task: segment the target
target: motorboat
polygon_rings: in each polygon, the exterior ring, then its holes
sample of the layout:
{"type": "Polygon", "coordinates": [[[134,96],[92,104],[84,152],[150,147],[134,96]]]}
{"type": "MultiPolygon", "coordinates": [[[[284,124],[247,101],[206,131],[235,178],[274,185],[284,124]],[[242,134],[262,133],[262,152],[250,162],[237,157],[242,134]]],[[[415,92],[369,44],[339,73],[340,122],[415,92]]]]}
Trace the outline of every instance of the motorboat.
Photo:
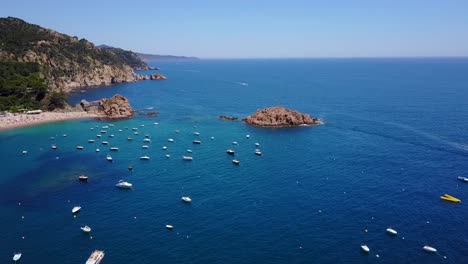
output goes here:
{"type": "Polygon", "coordinates": [[[194,136],[195,135],[199,136],[201,134],[198,132],[194,132],[194,136]]]}
{"type": "Polygon", "coordinates": [[[255,143],[255,146],[258,147],[261,145],[259,143],[255,143]]]}
{"type": "Polygon", "coordinates": [[[361,249],[366,253],[370,252],[370,250],[368,246],[364,244],[362,246],[361,244],[361,249]]]}
{"type": "Polygon", "coordinates": [[[116,184],[116,187],[124,189],[128,189],[132,188],[133,185],[131,183],[121,180],[116,184]]]}
{"type": "Polygon", "coordinates": [[[174,139],[170,138],[169,137],[168,142],[174,142],[174,139]]]}
{"type": "Polygon", "coordinates": [[[103,126],[100,128],[104,129],[108,129],[110,127],[106,125],[107,126],[103,126]]]}
{"type": "Polygon", "coordinates": [[[426,244],[423,248],[424,251],[433,253],[438,252],[436,251],[438,250],[433,247],[427,245],[426,244]]]}
{"type": "Polygon", "coordinates": [[[190,153],[194,152],[190,149],[187,149],[188,154],[189,153],[190,153]]]}
{"type": "Polygon", "coordinates": [[[95,135],[99,138],[101,138],[103,136],[99,134],[95,135]]]}
{"type": "Polygon", "coordinates": [[[459,181],[460,180],[464,182],[468,182],[468,178],[466,177],[459,176],[457,177],[459,181]]]}
{"type": "Polygon", "coordinates": [[[108,145],[110,143],[107,141],[103,141],[102,144],[104,145],[108,145]]]}
{"type": "Polygon", "coordinates": [[[163,148],[163,150],[167,150],[167,146],[163,146],[162,150],[163,148]]]}
{"type": "Polygon", "coordinates": [[[77,178],[81,181],[87,181],[88,180],[88,176],[82,175],[81,175],[77,178]]]}
{"type": "Polygon", "coordinates": [[[214,140],[215,138],[213,136],[209,139],[214,140]]]}
{"type": "Polygon", "coordinates": [[[124,130],[120,129],[117,131],[121,132],[124,130]]]}
{"type": "Polygon", "coordinates": [[[232,155],[236,154],[235,153],[235,151],[231,149],[226,150],[226,153],[232,155]]]}
{"type": "Polygon", "coordinates": [[[147,138],[143,139],[143,142],[151,142],[151,139],[147,138]]]}
{"type": "Polygon", "coordinates": [[[96,141],[94,139],[90,139],[89,138],[88,143],[94,143],[96,141]]]}
{"type": "Polygon", "coordinates": [[[23,149],[22,154],[27,154],[29,152],[25,150],[24,151],[23,149]]]}
{"type": "Polygon", "coordinates": [[[193,157],[189,156],[182,156],[183,160],[192,161],[193,159],[193,157]]]}
{"type": "Polygon", "coordinates": [[[56,151],[57,147],[56,145],[52,145],[51,147],[54,151],[55,149],[56,151]]]}
{"type": "Polygon", "coordinates": [[[260,156],[261,154],[262,156],[262,152],[261,151],[257,149],[256,151],[255,149],[255,154],[260,156]]]}
{"type": "Polygon", "coordinates": [[[135,131],[134,134],[135,135],[139,135],[139,132],[135,131]]]}
{"type": "Polygon", "coordinates": [[[130,137],[127,138],[128,141],[132,141],[134,139],[130,137]]]}
{"type": "Polygon", "coordinates": [[[145,149],[149,148],[149,146],[147,145],[143,145],[142,148],[145,149]]]}
{"type": "Polygon", "coordinates": [[[195,140],[194,139],[193,144],[201,144],[201,141],[199,140],[195,140]]]}
{"type": "Polygon", "coordinates": [[[113,158],[109,155],[107,155],[106,159],[109,161],[113,161],[113,158]]]}
{"type": "Polygon", "coordinates": [[[397,235],[397,231],[391,228],[387,228],[386,231],[388,233],[392,235],[397,235]]]}
{"type": "Polygon", "coordinates": [[[170,155],[168,154],[164,156],[166,156],[166,158],[170,158],[170,155]]]}
{"type": "Polygon", "coordinates": [[[168,229],[173,229],[173,226],[171,225],[166,225],[165,227],[168,229]]]}
{"type": "Polygon", "coordinates": [[[457,203],[461,203],[461,200],[457,198],[447,194],[444,194],[444,195],[440,197],[440,199],[448,201],[457,203]]]}
{"type": "Polygon", "coordinates": [[[107,131],[105,130],[101,130],[100,133],[103,134],[107,133],[107,131]]]}
{"type": "Polygon", "coordinates": [[[148,156],[142,156],[141,155],[140,160],[150,160],[150,157],[148,156]]]}
{"type": "Polygon", "coordinates": [[[84,227],[80,227],[81,230],[85,233],[90,233],[91,232],[91,228],[89,226],[85,225],[84,227]]]}
{"type": "Polygon", "coordinates": [[[240,163],[240,161],[236,159],[235,158],[232,162],[236,165],[239,165],[240,163]]]}
{"type": "Polygon", "coordinates": [[[90,256],[88,259],[85,264],[97,264],[101,263],[101,262],[104,257],[105,256],[104,251],[99,250],[95,250],[90,256]]]}
{"type": "Polygon", "coordinates": [[[133,131],[137,131],[139,129],[137,128],[132,128],[133,131]]]}
{"type": "Polygon", "coordinates": [[[238,145],[238,142],[235,141],[231,143],[234,145],[238,145]]]}
{"type": "Polygon", "coordinates": [[[78,213],[81,209],[81,206],[76,206],[72,208],[72,213],[74,214],[78,213]]]}
{"type": "Polygon", "coordinates": [[[90,130],[94,130],[94,127],[91,127],[90,130]]]}
{"type": "Polygon", "coordinates": [[[182,198],[181,196],[181,200],[187,203],[191,203],[192,199],[191,198],[187,196],[183,196],[182,198]]]}
{"type": "Polygon", "coordinates": [[[94,151],[99,152],[101,150],[98,148],[94,151]]]}
{"type": "Polygon", "coordinates": [[[110,137],[111,138],[112,138],[116,135],[112,134],[108,136],[110,137]]]}
{"type": "Polygon", "coordinates": [[[81,150],[85,149],[84,148],[83,146],[77,146],[76,149],[81,150]]]}
{"type": "Polygon", "coordinates": [[[21,258],[22,254],[21,252],[17,252],[19,253],[15,253],[13,257],[13,261],[15,262],[19,260],[21,258]]]}
{"type": "Polygon", "coordinates": [[[112,147],[111,146],[110,151],[117,151],[120,149],[117,147],[112,147]]]}
{"type": "Polygon", "coordinates": [[[246,138],[250,138],[250,135],[248,134],[247,133],[246,138]]]}

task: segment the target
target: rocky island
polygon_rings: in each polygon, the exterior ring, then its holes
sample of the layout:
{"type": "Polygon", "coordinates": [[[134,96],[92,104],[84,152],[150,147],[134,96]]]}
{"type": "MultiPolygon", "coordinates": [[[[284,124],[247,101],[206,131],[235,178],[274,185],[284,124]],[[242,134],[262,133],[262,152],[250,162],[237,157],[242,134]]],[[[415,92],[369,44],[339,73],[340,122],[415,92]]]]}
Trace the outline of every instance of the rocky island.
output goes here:
{"type": "Polygon", "coordinates": [[[291,127],[296,126],[317,125],[321,123],[319,119],[313,118],[308,114],[304,114],[297,111],[278,106],[258,110],[253,114],[242,120],[248,124],[265,127],[291,127]]]}
{"type": "Polygon", "coordinates": [[[84,111],[99,119],[107,119],[114,120],[131,118],[133,116],[134,112],[127,98],[121,95],[117,94],[108,99],[106,98],[96,101],[89,102],[83,99],[80,104],[84,111]]]}

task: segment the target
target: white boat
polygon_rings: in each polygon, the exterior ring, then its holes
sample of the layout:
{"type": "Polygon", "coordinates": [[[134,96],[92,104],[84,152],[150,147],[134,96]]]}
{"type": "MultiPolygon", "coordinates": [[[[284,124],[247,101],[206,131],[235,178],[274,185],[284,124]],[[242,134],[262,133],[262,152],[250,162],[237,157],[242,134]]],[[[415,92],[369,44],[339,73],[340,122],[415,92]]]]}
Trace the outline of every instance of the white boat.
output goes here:
{"type": "Polygon", "coordinates": [[[458,176],[457,178],[462,181],[467,182],[468,182],[468,178],[466,177],[458,176]]]}
{"type": "Polygon", "coordinates": [[[144,127],[146,125],[142,124],[141,127],[144,127]]]}
{"type": "Polygon", "coordinates": [[[183,196],[182,198],[181,196],[181,200],[187,203],[189,203],[193,200],[191,198],[187,196],[183,196]]]}
{"type": "Polygon", "coordinates": [[[76,206],[72,208],[72,213],[74,214],[78,213],[81,209],[81,207],[80,206],[76,206]]]}
{"type": "Polygon", "coordinates": [[[167,146],[163,146],[162,150],[163,148],[163,150],[167,150],[167,146]]]}
{"type": "Polygon", "coordinates": [[[85,264],[97,264],[101,263],[101,262],[105,255],[103,251],[97,250],[95,250],[90,256],[86,262],[85,264]]]}
{"type": "Polygon", "coordinates": [[[117,151],[120,149],[117,147],[112,147],[111,146],[110,151],[117,151]]]}
{"type": "Polygon", "coordinates": [[[76,149],[81,150],[85,148],[82,146],[77,146],[76,149]]]}
{"type": "Polygon", "coordinates": [[[78,177],[80,181],[87,181],[88,180],[88,176],[82,175],[81,175],[78,177]]]}
{"type": "Polygon", "coordinates": [[[157,125],[160,123],[156,122],[152,124],[157,125]]]}
{"type": "Polygon", "coordinates": [[[108,145],[109,142],[105,141],[103,141],[102,144],[104,145],[108,145]]]}
{"type": "Polygon", "coordinates": [[[67,134],[64,134],[61,136],[66,137],[67,137],[67,134]]]}
{"type": "Polygon", "coordinates": [[[94,151],[99,152],[101,150],[98,148],[94,151]]]}
{"type": "Polygon", "coordinates": [[[94,139],[90,139],[89,138],[88,143],[94,143],[96,141],[94,139]]]}
{"type": "Polygon", "coordinates": [[[89,226],[85,225],[84,227],[80,227],[81,230],[86,233],[90,233],[91,232],[91,228],[89,226]]]}
{"type": "Polygon", "coordinates": [[[201,144],[201,141],[199,140],[195,140],[194,139],[193,144],[201,144]]]}
{"type": "Polygon", "coordinates": [[[174,142],[174,139],[170,138],[167,140],[170,142],[174,142]]]}
{"type": "Polygon", "coordinates": [[[102,130],[101,129],[100,133],[104,134],[108,132],[104,130],[102,130]]]}
{"type": "Polygon", "coordinates": [[[194,136],[195,135],[199,136],[201,134],[198,132],[194,132],[194,136]]]}
{"type": "Polygon", "coordinates": [[[175,133],[179,133],[181,131],[177,129],[176,128],[175,133]]]}
{"type": "Polygon", "coordinates": [[[226,153],[232,155],[236,154],[235,153],[235,151],[231,149],[226,150],[226,153]]]}
{"type": "Polygon", "coordinates": [[[137,128],[132,128],[133,131],[137,131],[139,129],[137,128]]]}
{"type": "Polygon", "coordinates": [[[102,129],[108,129],[110,127],[108,126],[102,126],[102,129]]]}
{"type": "Polygon", "coordinates": [[[133,185],[131,183],[121,180],[116,184],[116,187],[124,189],[128,189],[132,188],[133,185]]]}
{"type": "Polygon", "coordinates": [[[164,156],[166,156],[166,158],[170,158],[170,155],[168,154],[164,156]]]}
{"type": "Polygon", "coordinates": [[[247,133],[246,138],[250,138],[250,135],[248,134],[247,133]]]}
{"type": "Polygon", "coordinates": [[[29,152],[25,150],[24,151],[23,149],[22,154],[27,154],[29,152]]]}
{"type": "Polygon", "coordinates": [[[97,138],[99,138],[103,137],[99,134],[95,136],[99,137],[97,138]]]}
{"type": "Polygon", "coordinates": [[[106,159],[109,161],[113,161],[113,158],[109,155],[107,155],[106,159]]]}
{"type": "Polygon", "coordinates": [[[151,158],[148,156],[142,156],[141,155],[140,160],[148,160],[151,158]]]}
{"type": "Polygon", "coordinates": [[[168,229],[173,229],[173,226],[171,225],[166,225],[165,227],[168,229]]]}
{"type": "Polygon", "coordinates": [[[117,131],[121,132],[124,130],[120,129],[117,131]]]}
{"type": "Polygon", "coordinates": [[[259,150],[255,150],[255,154],[260,156],[261,154],[262,156],[262,152],[259,150]]]}
{"type": "Polygon", "coordinates": [[[423,248],[423,250],[429,252],[434,253],[438,251],[434,248],[430,246],[425,245],[423,248]]]}
{"type": "Polygon", "coordinates": [[[139,135],[139,132],[134,132],[134,135],[139,135]]]}
{"type": "Polygon", "coordinates": [[[94,127],[91,127],[90,130],[94,130],[94,127]]]}
{"type": "Polygon", "coordinates": [[[370,250],[368,246],[364,244],[362,246],[361,244],[361,249],[365,252],[367,253],[371,251],[370,250]]]}
{"type": "Polygon", "coordinates": [[[113,124],[109,124],[110,127],[114,127],[114,125],[113,124]]]}
{"type": "Polygon", "coordinates": [[[256,148],[257,147],[261,145],[259,143],[255,143],[256,148]]]}
{"type": "Polygon", "coordinates": [[[189,153],[190,153],[194,152],[190,149],[187,149],[188,154],[189,153]]]}
{"type": "Polygon", "coordinates": [[[238,145],[238,142],[235,141],[231,143],[234,145],[238,145]]]}
{"type": "Polygon", "coordinates": [[[193,157],[189,156],[182,156],[183,160],[192,161],[193,159],[193,157]]]}
{"type": "Polygon", "coordinates": [[[236,159],[232,160],[232,161],[235,165],[239,165],[240,163],[240,161],[236,159]]]}
{"type": "Polygon", "coordinates": [[[211,136],[211,140],[214,140],[216,138],[212,137],[211,136]]]}
{"type": "Polygon", "coordinates": [[[52,145],[51,148],[55,150],[57,149],[57,146],[56,145],[52,145]]]}
{"type": "Polygon", "coordinates": [[[151,139],[147,138],[143,139],[143,142],[151,142],[151,139]]]}
{"type": "Polygon", "coordinates": [[[147,145],[143,145],[142,148],[145,149],[149,148],[149,146],[147,145]]]}
{"type": "Polygon", "coordinates": [[[109,135],[110,138],[113,138],[114,136],[114,134],[109,135]]]}
{"type": "Polygon", "coordinates": [[[15,262],[19,260],[21,258],[22,254],[20,251],[19,253],[15,253],[13,257],[13,261],[15,261],[15,262]]]}
{"type": "Polygon", "coordinates": [[[392,235],[397,235],[397,231],[391,228],[387,228],[386,231],[388,233],[392,235]]]}

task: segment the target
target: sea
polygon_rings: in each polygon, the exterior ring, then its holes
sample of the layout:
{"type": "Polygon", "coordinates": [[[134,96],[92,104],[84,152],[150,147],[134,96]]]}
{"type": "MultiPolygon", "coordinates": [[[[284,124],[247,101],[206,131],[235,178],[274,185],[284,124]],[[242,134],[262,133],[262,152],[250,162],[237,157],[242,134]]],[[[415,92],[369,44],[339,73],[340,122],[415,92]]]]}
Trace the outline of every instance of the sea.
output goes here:
{"type": "Polygon", "coordinates": [[[119,121],[80,120],[52,123],[0,132],[0,221],[2,228],[0,242],[0,263],[11,263],[14,252],[22,252],[20,263],[84,263],[95,249],[105,251],[104,263],[118,264],[183,263],[236,263],[468,263],[468,182],[458,181],[457,176],[468,176],[468,58],[378,58],[372,59],[257,59],[163,61],[151,64],[169,79],[165,81],[144,81],[85,89],[70,96],[69,103],[76,104],[83,99],[90,101],[122,94],[138,112],[132,119],[119,121]],[[282,106],[300,111],[321,119],[324,125],[290,128],[265,128],[250,126],[240,121],[220,120],[220,114],[243,118],[263,107],[282,106]],[[131,190],[118,189],[115,185],[120,179],[134,184],[131,190]],[[445,193],[461,199],[463,203],[453,203],[439,199],[445,193]],[[85,225],[92,227],[91,234],[84,234],[79,228],[85,225]],[[422,248],[427,245],[436,248],[436,253],[425,252],[422,248]],[[78,181],[78,175],[89,175],[88,183],[78,181]],[[74,206],[82,206],[81,211],[74,216],[71,211],[74,206]],[[190,196],[192,203],[183,203],[181,196],[190,196]],[[397,235],[387,234],[386,228],[396,229],[397,235]],[[360,245],[368,245],[370,253],[363,252],[360,245]],[[235,150],[235,156],[226,154],[227,149],[235,150]],[[192,161],[182,160],[183,155],[193,157],[192,161]],[[149,156],[151,160],[140,160],[140,156],[149,156]],[[263,155],[254,155],[255,149],[259,149],[263,155]],[[118,147],[119,151],[110,151],[109,147],[118,147]],[[239,165],[232,164],[234,158],[240,161],[239,165]],[[147,136],[152,142],[142,142],[147,136]],[[113,162],[105,160],[111,154],[113,162]]]}

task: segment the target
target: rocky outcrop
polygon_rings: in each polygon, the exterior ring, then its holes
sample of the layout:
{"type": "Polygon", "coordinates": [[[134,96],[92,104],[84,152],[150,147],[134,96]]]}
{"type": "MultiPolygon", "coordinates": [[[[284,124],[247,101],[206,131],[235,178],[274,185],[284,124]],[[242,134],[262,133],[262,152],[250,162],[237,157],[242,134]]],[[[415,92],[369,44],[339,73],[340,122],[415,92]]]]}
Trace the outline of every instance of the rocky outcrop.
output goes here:
{"type": "Polygon", "coordinates": [[[320,124],[320,120],[316,118],[312,118],[310,115],[301,113],[300,112],[282,107],[276,106],[277,107],[272,107],[258,110],[253,114],[243,120],[248,124],[265,127],[289,127],[296,126],[315,125],[320,124]]]}
{"type": "Polygon", "coordinates": [[[167,77],[161,74],[155,73],[156,74],[151,74],[150,77],[151,80],[166,80],[167,78],[167,77]]]}
{"type": "Polygon", "coordinates": [[[235,117],[222,115],[217,118],[224,120],[233,121],[238,120],[238,117],[235,117]]]}
{"type": "Polygon", "coordinates": [[[151,78],[147,75],[137,74],[135,76],[135,80],[139,81],[142,80],[148,80],[151,78]]]}
{"type": "Polygon", "coordinates": [[[89,102],[83,99],[80,104],[86,112],[95,114],[98,118],[103,119],[125,119],[133,117],[134,112],[127,98],[121,95],[117,94],[108,99],[106,98],[97,101],[89,102]]]}

